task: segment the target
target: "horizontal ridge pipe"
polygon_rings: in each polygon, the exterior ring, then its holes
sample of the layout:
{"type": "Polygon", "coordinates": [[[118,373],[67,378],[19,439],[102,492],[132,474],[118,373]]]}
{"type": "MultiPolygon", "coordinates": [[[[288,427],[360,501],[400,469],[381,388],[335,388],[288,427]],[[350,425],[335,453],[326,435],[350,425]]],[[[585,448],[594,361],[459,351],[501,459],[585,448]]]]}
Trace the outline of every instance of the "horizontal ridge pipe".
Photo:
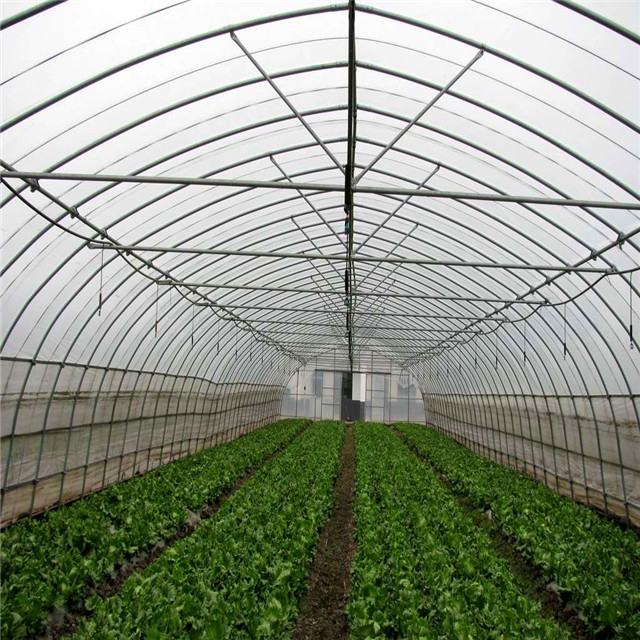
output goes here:
{"type": "MultiPolygon", "coordinates": [[[[211,303],[194,303],[198,306],[211,306],[222,309],[230,309],[234,310],[238,309],[279,312],[291,312],[307,314],[310,313],[337,314],[346,314],[347,310],[337,310],[322,308],[288,307],[279,307],[252,305],[248,304],[242,305],[211,303]]],[[[408,313],[393,312],[392,317],[407,317],[429,319],[478,320],[490,322],[510,323],[510,319],[503,316],[496,316],[489,318],[485,318],[481,316],[436,314],[408,313]]],[[[381,316],[390,317],[389,312],[375,311],[356,311],[354,315],[381,316]]],[[[256,319],[250,318],[245,319],[249,321],[256,319]]]]}
{"type": "MultiPolygon", "coordinates": [[[[98,250],[129,251],[142,251],[164,253],[250,257],[260,257],[285,259],[344,261],[347,256],[339,254],[307,253],[294,253],[274,251],[259,251],[189,248],[139,245],[114,245],[106,243],[93,242],[87,245],[89,249],[98,250]]],[[[615,268],[533,264],[479,262],[448,260],[439,260],[386,256],[353,256],[353,262],[371,263],[381,263],[455,267],[494,268],[520,270],[530,270],[616,274],[615,268]]]]}
{"type": "MultiPolygon", "coordinates": [[[[322,295],[337,295],[344,297],[344,291],[329,289],[325,290],[308,288],[299,288],[253,285],[244,285],[229,283],[204,283],[163,280],[157,280],[158,284],[162,285],[181,286],[191,288],[200,288],[263,291],[290,293],[306,293],[322,295]]],[[[521,298],[491,298],[456,296],[444,296],[436,294],[406,293],[378,293],[372,292],[358,292],[358,297],[392,298],[404,298],[461,301],[476,302],[539,305],[548,305],[550,301],[543,299],[525,300],[521,298]]],[[[202,306],[211,306],[205,304],[202,306]]]]}
{"type": "MultiPolygon", "coordinates": [[[[155,176],[103,174],[31,172],[27,171],[1,171],[0,177],[6,179],[75,181],[180,185],[245,187],[258,188],[300,190],[320,192],[344,192],[344,185],[306,183],[293,183],[281,181],[265,181],[212,178],[186,178],[166,176],[155,176]]],[[[540,204],[554,206],[568,206],[611,209],[616,210],[640,210],[640,202],[618,202],[534,196],[423,190],[409,189],[398,187],[353,186],[353,192],[384,195],[388,194],[446,199],[456,199],[501,202],[523,204],[540,204]]]]}

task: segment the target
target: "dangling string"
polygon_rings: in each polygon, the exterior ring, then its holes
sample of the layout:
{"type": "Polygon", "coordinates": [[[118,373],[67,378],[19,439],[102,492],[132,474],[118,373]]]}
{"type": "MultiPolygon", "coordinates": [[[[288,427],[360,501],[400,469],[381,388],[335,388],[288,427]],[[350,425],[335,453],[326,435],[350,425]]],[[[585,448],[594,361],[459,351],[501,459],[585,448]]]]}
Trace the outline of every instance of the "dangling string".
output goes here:
{"type": "Polygon", "coordinates": [[[497,329],[496,329],[494,342],[495,348],[495,368],[497,371],[498,365],[498,348],[497,333],[497,329]]]}
{"type": "Polygon", "coordinates": [[[525,321],[523,329],[524,340],[523,349],[523,354],[524,362],[526,365],[527,359],[527,354],[526,350],[527,344],[527,337],[526,333],[527,327],[527,321],[525,318],[525,321]]]}
{"type": "Polygon", "coordinates": [[[235,331],[235,358],[237,359],[238,338],[238,328],[236,324],[235,331]]]}
{"type": "Polygon", "coordinates": [[[101,251],[101,264],[100,275],[99,296],[99,300],[98,315],[101,316],[103,297],[102,291],[103,287],[103,281],[104,259],[104,245],[101,251]]]}
{"type": "Polygon", "coordinates": [[[155,311],[155,335],[157,338],[158,326],[158,313],[159,291],[159,283],[157,282],[156,292],[155,311]]]}
{"type": "Polygon", "coordinates": [[[567,304],[565,304],[563,308],[563,320],[564,318],[563,325],[563,360],[566,360],[567,352],[567,339],[566,341],[567,329],[566,316],[567,304]]]}
{"type": "Polygon", "coordinates": [[[634,349],[633,336],[633,309],[632,304],[633,300],[632,298],[633,294],[632,283],[632,271],[629,275],[629,331],[630,349],[632,350],[634,349]]]}
{"type": "Polygon", "coordinates": [[[195,310],[195,305],[193,305],[192,308],[192,317],[191,338],[191,346],[193,349],[194,343],[194,330],[195,310]]]}
{"type": "Polygon", "coordinates": [[[220,353],[219,352],[219,338],[220,324],[220,320],[218,316],[216,319],[216,354],[220,353]]]}
{"type": "Polygon", "coordinates": [[[474,369],[477,368],[477,336],[475,336],[474,339],[474,369]]]}

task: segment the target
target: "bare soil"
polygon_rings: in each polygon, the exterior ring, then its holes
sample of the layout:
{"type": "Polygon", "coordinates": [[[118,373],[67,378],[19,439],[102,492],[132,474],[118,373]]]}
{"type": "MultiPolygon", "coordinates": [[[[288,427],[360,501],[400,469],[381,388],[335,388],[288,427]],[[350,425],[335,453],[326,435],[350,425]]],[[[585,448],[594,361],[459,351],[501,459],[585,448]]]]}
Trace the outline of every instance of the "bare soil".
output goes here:
{"type": "Polygon", "coordinates": [[[340,459],[340,464],[336,479],[335,490],[335,505],[334,510],[319,541],[310,576],[307,583],[308,591],[301,604],[295,632],[296,640],[346,640],[351,636],[345,609],[348,601],[351,582],[350,568],[356,545],[354,537],[355,526],[352,509],[355,474],[355,454],[353,425],[348,424],[340,459]]]}

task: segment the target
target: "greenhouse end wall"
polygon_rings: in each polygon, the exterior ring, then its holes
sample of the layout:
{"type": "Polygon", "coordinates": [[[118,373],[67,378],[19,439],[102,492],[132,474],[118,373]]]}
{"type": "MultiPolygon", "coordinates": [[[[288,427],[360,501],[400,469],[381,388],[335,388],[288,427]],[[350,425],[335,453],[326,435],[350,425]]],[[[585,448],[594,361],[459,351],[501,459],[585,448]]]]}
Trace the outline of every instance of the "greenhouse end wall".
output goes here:
{"type": "Polygon", "coordinates": [[[1,523],[5,525],[24,515],[35,513],[150,470],[160,465],[232,439],[279,418],[282,386],[245,383],[215,383],[203,378],[56,363],[47,363],[4,359],[2,366],[3,385],[1,397],[3,499],[1,523]]]}
{"type": "MultiPolygon", "coordinates": [[[[387,363],[390,371],[378,371],[362,370],[365,376],[364,420],[372,422],[397,422],[406,421],[424,423],[425,419],[424,403],[417,381],[412,375],[402,372],[396,367],[392,367],[387,363]]],[[[340,419],[341,407],[342,371],[318,370],[313,367],[303,367],[293,375],[285,389],[282,398],[281,415],[289,417],[306,417],[314,419],[340,419]]]]}
{"type": "Polygon", "coordinates": [[[640,527],[640,437],[634,415],[640,401],[638,396],[522,396],[467,394],[423,394],[428,422],[444,433],[478,453],[523,472],[562,494],[640,527]]]}

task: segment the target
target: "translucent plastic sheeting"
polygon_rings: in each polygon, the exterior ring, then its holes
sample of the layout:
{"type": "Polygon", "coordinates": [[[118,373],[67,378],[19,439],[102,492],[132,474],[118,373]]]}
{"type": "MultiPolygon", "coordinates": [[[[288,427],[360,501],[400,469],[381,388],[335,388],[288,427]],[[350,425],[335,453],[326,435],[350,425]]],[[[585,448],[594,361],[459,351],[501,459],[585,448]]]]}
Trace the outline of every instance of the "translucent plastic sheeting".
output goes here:
{"type": "MultiPolygon", "coordinates": [[[[638,4],[632,3],[480,2],[386,2],[322,5],[311,2],[86,2],[71,0],[60,3],[3,2],[2,7],[2,136],[3,500],[16,490],[28,496],[7,518],[70,498],[61,488],[53,501],[35,496],[43,478],[101,461],[100,486],[115,480],[124,452],[144,452],[192,439],[196,423],[208,434],[264,421],[277,413],[286,385],[299,367],[336,371],[373,370],[387,361],[417,382],[431,421],[477,447],[465,428],[504,434],[483,452],[540,466],[550,475],[597,489],[605,497],[595,506],[637,520],[640,368],[637,344],[640,222],[638,4]],[[555,434],[552,441],[510,441],[525,414],[555,434]],[[562,467],[542,451],[547,447],[572,462],[562,467]]],[[[209,446],[210,436],[196,437],[197,446],[209,446]]]]}

